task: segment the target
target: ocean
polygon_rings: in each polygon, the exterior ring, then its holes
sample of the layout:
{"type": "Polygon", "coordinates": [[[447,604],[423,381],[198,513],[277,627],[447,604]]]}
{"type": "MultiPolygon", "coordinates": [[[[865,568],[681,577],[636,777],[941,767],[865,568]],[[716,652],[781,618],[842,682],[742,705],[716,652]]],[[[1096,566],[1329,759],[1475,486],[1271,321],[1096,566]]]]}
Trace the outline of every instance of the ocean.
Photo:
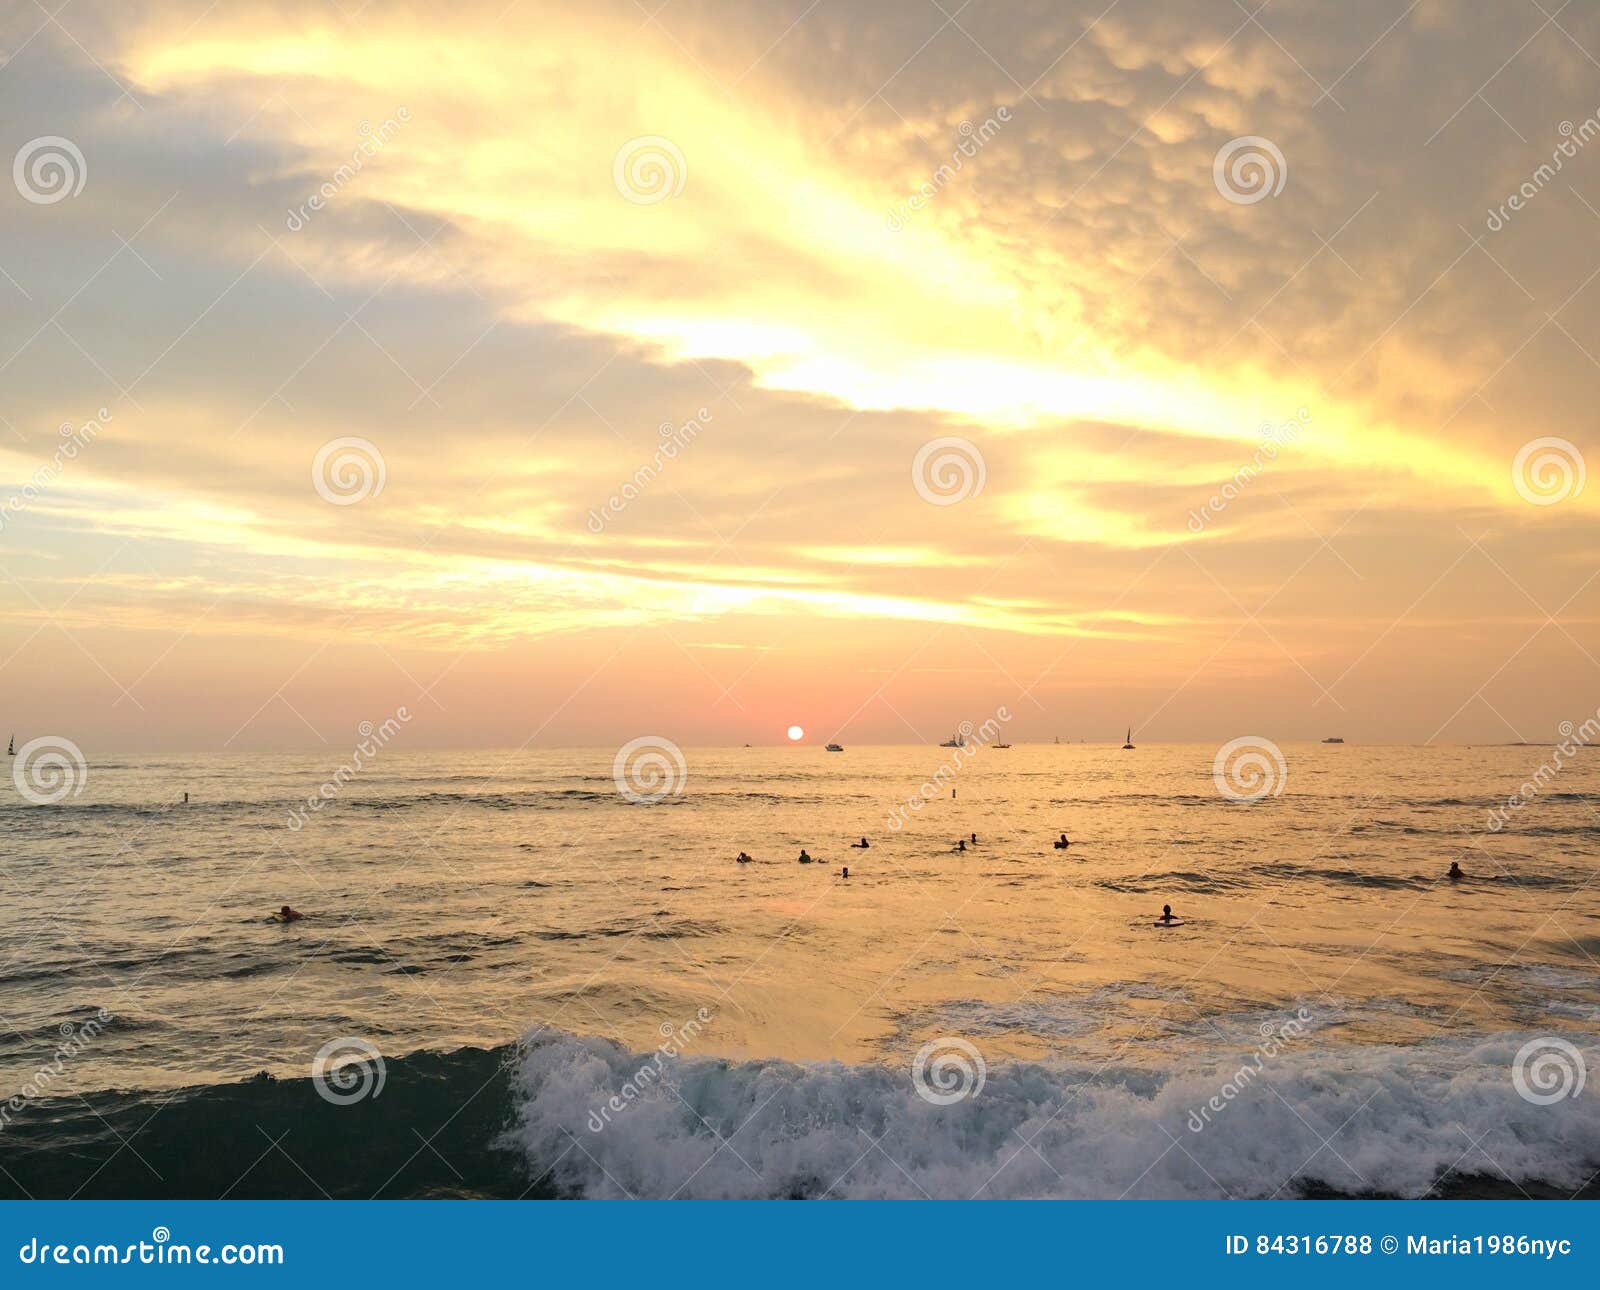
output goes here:
{"type": "Polygon", "coordinates": [[[1218,770],[1214,745],[1140,745],[673,749],[615,774],[614,749],[415,753],[398,737],[353,768],[343,754],[94,757],[61,800],[38,804],[7,784],[0,799],[5,889],[0,948],[0,1196],[1121,1197],[1596,1194],[1600,1158],[1600,760],[1545,748],[1284,744],[1218,770]],[[271,921],[287,901],[304,919],[271,921]]]}

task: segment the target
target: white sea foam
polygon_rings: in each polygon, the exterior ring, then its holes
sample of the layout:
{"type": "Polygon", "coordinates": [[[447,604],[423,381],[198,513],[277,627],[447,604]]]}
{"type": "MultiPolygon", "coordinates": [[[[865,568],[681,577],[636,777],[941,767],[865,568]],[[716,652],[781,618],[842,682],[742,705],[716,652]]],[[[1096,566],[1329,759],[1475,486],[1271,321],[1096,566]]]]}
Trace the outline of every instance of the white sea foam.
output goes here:
{"type": "MultiPolygon", "coordinates": [[[[532,1173],[565,1190],[588,1196],[683,1197],[1190,1197],[1295,1195],[1302,1184],[1322,1184],[1340,1191],[1424,1195],[1448,1170],[1577,1189],[1600,1167],[1600,1098],[1592,1086],[1577,1098],[1539,1107],[1517,1096],[1510,1067],[1526,1035],[1408,1047],[1328,1046],[1280,1054],[1198,1133],[1188,1120],[1239,1067],[1237,1054],[1168,1072],[1020,1062],[991,1064],[978,1097],[943,1107],[917,1097],[907,1067],[693,1059],[672,1065],[667,1079],[596,1133],[586,1127],[591,1111],[613,1096],[646,1059],[607,1040],[543,1032],[524,1043],[517,1072],[518,1118],[506,1141],[525,1152],[532,1173]]],[[[1587,1065],[1600,1071],[1600,1049],[1583,1048],[1587,1065]]]]}

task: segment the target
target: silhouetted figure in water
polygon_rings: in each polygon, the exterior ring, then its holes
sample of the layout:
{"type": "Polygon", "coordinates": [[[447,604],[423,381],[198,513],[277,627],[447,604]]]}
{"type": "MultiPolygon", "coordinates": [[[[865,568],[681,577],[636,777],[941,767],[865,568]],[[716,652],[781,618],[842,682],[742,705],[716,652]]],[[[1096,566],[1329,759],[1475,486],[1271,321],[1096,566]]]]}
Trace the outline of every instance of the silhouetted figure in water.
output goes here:
{"type": "Polygon", "coordinates": [[[843,866],[841,875],[843,879],[848,879],[849,875],[849,871],[848,866],[843,866]]]}
{"type": "Polygon", "coordinates": [[[752,862],[752,857],[742,850],[736,858],[736,862],[741,864],[752,862]]]}
{"type": "Polygon", "coordinates": [[[1067,849],[1071,844],[1064,832],[1059,837],[1053,844],[1055,849],[1067,849]]]}
{"type": "Polygon", "coordinates": [[[971,844],[976,846],[978,842],[975,832],[969,835],[971,844]]]}
{"type": "Polygon", "coordinates": [[[809,864],[813,863],[813,858],[802,848],[797,861],[802,864],[809,864]]]}
{"type": "Polygon", "coordinates": [[[188,805],[189,799],[189,793],[184,791],[183,798],[183,803],[188,805]]]}
{"type": "Polygon", "coordinates": [[[1176,921],[1172,912],[1170,904],[1163,906],[1163,912],[1161,917],[1157,921],[1164,924],[1170,924],[1176,921]]]}
{"type": "Polygon", "coordinates": [[[287,904],[284,904],[273,918],[280,923],[288,923],[302,919],[304,915],[287,904]]]}
{"type": "Polygon", "coordinates": [[[959,840],[955,849],[960,852],[964,853],[967,849],[967,845],[965,840],[959,840]]]}
{"type": "Polygon", "coordinates": [[[856,849],[868,849],[870,845],[866,837],[862,837],[858,843],[851,844],[852,847],[856,849]]]}
{"type": "Polygon", "coordinates": [[[1459,881],[1465,876],[1458,863],[1453,861],[1450,866],[1447,876],[1450,881],[1459,881]]]}

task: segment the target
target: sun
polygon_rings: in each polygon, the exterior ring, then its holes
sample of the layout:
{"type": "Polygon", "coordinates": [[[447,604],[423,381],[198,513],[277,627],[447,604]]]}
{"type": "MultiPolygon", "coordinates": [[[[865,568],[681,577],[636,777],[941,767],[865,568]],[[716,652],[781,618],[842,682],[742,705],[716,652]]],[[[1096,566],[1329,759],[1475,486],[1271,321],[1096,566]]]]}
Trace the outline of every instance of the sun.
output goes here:
{"type": "Polygon", "coordinates": [[[802,727],[798,725],[791,725],[787,731],[787,737],[792,741],[800,741],[804,736],[804,731],[802,727]]]}

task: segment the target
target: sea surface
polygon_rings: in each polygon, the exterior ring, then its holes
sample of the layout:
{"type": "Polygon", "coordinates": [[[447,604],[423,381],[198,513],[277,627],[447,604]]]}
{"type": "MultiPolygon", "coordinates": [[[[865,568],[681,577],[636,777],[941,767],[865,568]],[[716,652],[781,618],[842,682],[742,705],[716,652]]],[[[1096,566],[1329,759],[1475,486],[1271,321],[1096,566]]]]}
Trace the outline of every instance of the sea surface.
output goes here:
{"type": "Polygon", "coordinates": [[[1535,782],[1551,748],[1289,744],[1218,777],[1213,745],[1090,745],[685,749],[622,775],[629,790],[671,789],[654,803],[620,793],[610,749],[416,753],[399,736],[353,771],[345,754],[90,758],[75,793],[41,806],[0,782],[0,1095],[0,1196],[1063,1197],[1596,1194],[1600,1129],[1600,755],[1584,748],[1535,782]],[[287,901],[306,916],[285,926],[269,916],[287,901]],[[1536,791],[1489,825],[1526,782],[1536,791]],[[1155,925],[1164,904],[1182,925],[1155,925]]]}

